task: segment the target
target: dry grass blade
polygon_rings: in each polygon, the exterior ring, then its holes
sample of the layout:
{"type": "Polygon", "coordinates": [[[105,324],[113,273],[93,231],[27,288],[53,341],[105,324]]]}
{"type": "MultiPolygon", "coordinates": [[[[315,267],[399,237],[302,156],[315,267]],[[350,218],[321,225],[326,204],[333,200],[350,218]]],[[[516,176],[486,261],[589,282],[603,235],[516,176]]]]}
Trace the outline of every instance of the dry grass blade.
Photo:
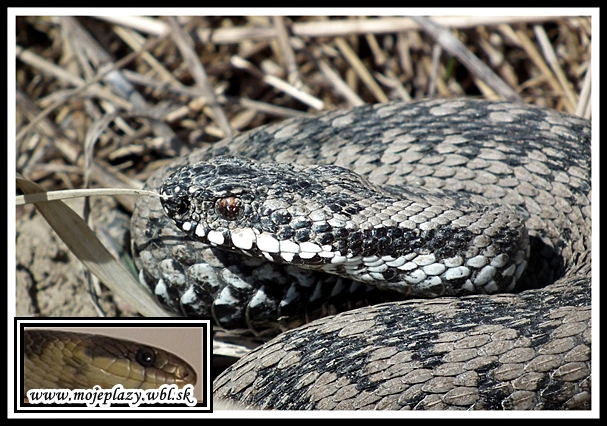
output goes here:
{"type": "Polygon", "coordinates": [[[579,103],[576,109],[576,114],[583,117],[587,119],[591,119],[591,80],[591,68],[589,65],[588,71],[584,80],[583,87],[579,97],[579,103]]]}
{"type": "Polygon", "coordinates": [[[566,96],[568,112],[572,113],[576,110],[574,106],[577,104],[577,96],[572,90],[566,76],[559,63],[556,54],[551,46],[550,41],[544,29],[537,25],[534,28],[534,32],[545,57],[550,67],[556,76],[560,85],[560,88],[566,96]]]}
{"type": "MultiPolygon", "coordinates": [[[[76,257],[96,276],[109,288],[123,299],[132,307],[145,316],[170,316],[156,302],[150,293],[146,291],[128,271],[112,256],[82,219],[71,209],[61,201],[35,202],[36,207],[53,229],[76,257]]],[[[27,195],[39,194],[44,195],[44,189],[29,180],[17,177],[17,185],[27,195]]]]}
{"type": "Polygon", "coordinates": [[[301,91],[284,81],[272,75],[266,75],[256,68],[249,62],[238,56],[235,55],[229,59],[234,67],[245,70],[249,72],[266,83],[290,95],[313,108],[320,111],[324,108],[324,103],[320,100],[306,93],[301,91]]]}
{"type": "MultiPolygon", "coordinates": [[[[74,97],[80,93],[84,92],[89,87],[100,81],[115,70],[124,66],[133,60],[143,52],[151,49],[163,41],[164,37],[148,41],[141,49],[141,50],[131,53],[120,60],[103,69],[93,78],[83,85],[72,91],[71,91],[70,95],[74,97]]],[[[34,128],[36,124],[47,116],[56,109],[65,103],[63,98],[49,106],[27,125],[20,130],[17,134],[16,139],[18,141],[34,128]]]]}
{"type": "Polygon", "coordinates": [[[157,193],[152,191],[134,189],[116,188],[92,188],[90,189],[57,191],[45,192],[36,192],[20,196],[16,196],[16,205],[22,205],[50,201],[55,201],[73,198],[79,198],[87,196],[113,196],[120,195],[143,196],[161,196],[157,193]]]}
{"type": "Polygon", "coordinates": [[[458,40],[446,29],[429,19],[420,17],[413,17],[413,19],[442,47],[454,56],[458,58],[472,73],[498,93],[505,99],[515,102],[522,102],[521,97],[485,64],[475,56],[458,40]]]}
{"type": "Polygon", "coordinates": [[[225,114],[216,100],[214,93],[206,72],[187,38],[186,34],[182,30],[175,18],[170,17],[168,19],[171,26],[173,39],[178,47],[181,54],[193,76],[196,81],[198,87],[202,89],[209,102],[216,121],[223,133],[222,137],[232,137],[233,131],[225,114]]]}
{"type": "Polygon", "coordinates": [[[337,36],[335,42],[341,52],[360,78],[374,95],[378,102],[388,102],[389,100],[381,88],[375,81],[364,65],[360,60],[357,55],[343,38],[337,36]]]}

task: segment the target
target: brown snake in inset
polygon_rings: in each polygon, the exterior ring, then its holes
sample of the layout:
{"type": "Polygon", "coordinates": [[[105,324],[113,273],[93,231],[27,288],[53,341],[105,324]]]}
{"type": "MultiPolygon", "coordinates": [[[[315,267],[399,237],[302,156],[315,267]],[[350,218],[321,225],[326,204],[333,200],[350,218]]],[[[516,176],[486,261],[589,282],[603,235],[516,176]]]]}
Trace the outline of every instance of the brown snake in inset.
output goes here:
{"type": "Polygon", "coordinates": [[[156,389],[165,384],[175,384],[180,388],[188,384],[195,385],[197,377],[196,372],[187,362],[167,351],[131,341],[102,335],[69,332],[47,329],[25,330],[23,336],[24,367],[23,372],[24,381],[23,386],[24,393],[32,389],[93,389],[96,385],[103,389],[111,389],[119,383],[126,389],[156,389]]]}

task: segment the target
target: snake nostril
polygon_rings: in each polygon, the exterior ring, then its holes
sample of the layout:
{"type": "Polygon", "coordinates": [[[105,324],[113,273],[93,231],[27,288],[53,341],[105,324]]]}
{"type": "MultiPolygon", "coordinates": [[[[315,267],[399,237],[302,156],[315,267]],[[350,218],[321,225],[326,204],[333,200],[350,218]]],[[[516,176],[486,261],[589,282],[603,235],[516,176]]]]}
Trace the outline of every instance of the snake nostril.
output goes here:
{"type": "Polygon", "coordinates": [[[185,215],[188,211],[189,207],[189,203],[185,199],[181,199],[176,203],[175,207],[175,211],[176,217],[181,217],[185,215]]]}
{"type": "Polygon", "coordinates": [[[154,365],[156,360],[156,354],[152,349],[148,348],[140,348],[137,352],[136,357],[136,361],[141,365],[145,367],[149,367],[154,365]]]}

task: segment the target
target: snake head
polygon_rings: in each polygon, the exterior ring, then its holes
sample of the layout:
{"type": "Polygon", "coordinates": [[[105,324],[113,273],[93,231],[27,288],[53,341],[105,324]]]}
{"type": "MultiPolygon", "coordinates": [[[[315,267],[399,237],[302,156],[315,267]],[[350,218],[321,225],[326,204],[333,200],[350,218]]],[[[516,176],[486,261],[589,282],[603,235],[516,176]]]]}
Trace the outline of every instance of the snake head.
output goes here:
{"type": "Polygon", "coordinates": [[[161,188],[162,202],[165,211],[180,229],[195,239],[225,249],[282,263],[290,263],[293,254],[307,250],[326,251],[345,250],[344,243],[337,242],[346,230],[353,231],[359,228],[359,222],[350,219],[366,207],[357,202],[361,200],[371,201],[382,199],[386,194],[357,174],[338,166],[308,166],[268,162],[260,163],[241,157],[217,157],[204,162],[182,167],[165,180],[161,188]]]}
{"type": "Polygon", "coordinates": [[[164,210],[180,229],[195,239],[220,246],[218,232],[259,223],[260,217],[258,211],[267,196],[269,179],[251,160],[237,157],[218,157],[210,160],[181,168],[164,181],[160,191],[163,196],[161,200],[164,210]]]}

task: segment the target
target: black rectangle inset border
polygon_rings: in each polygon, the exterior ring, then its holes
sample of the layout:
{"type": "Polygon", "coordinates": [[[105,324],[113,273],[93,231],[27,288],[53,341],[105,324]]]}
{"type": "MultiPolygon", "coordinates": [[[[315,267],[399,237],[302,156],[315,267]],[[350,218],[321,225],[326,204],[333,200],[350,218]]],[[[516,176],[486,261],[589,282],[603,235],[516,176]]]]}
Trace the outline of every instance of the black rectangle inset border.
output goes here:
{"type": "Polygon", "coordinates": [[[14,323],[14,371],[15,413],[89,413],[93,414],[104,413],[138,413],[136,414],[165,412],[176,413],[195,413],[212,412],[212,390],[211,373],[212,351],[212,325],[210,319],[170,318],[124,318],[118,319],[82,318],[28,318],[16,317],[14,323]],[[60,329],[85,333],[103,334],[134,341],[167,350],[184,359],[195,369],[198,377],[194,392],[198,402],[195,407],[179,406],[168,404],[141,407],[117,406],[100,408],[87,406],[32,404],[24,402],[22,385],[23,381],[23,333],[26,328],[45,328],[60,329]]]}

